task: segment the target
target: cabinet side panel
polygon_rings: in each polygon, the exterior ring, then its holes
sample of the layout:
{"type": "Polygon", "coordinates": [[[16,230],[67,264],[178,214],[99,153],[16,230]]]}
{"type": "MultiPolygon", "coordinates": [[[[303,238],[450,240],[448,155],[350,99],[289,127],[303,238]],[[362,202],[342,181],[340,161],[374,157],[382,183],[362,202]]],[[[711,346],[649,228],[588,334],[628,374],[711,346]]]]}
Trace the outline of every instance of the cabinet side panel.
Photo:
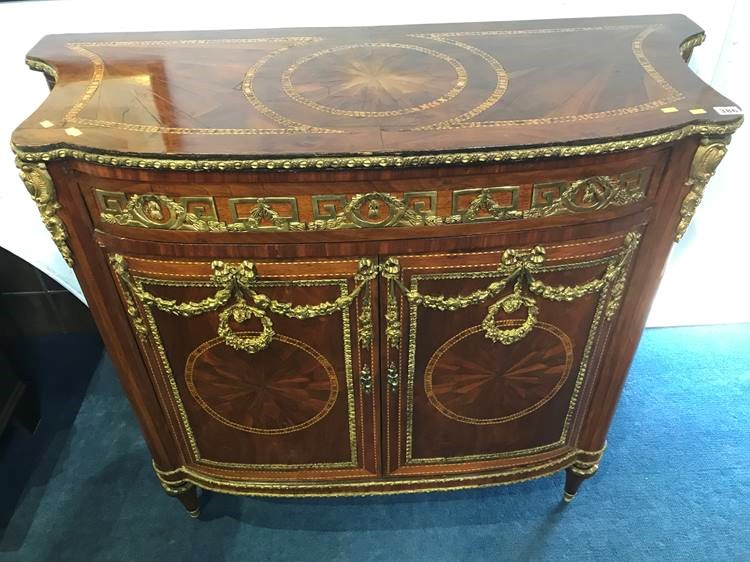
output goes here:
{"type": "Polygon", "coordinates": [[[680,218],[680,208],[688,190],[685,183],[699,139],[694,137],[675,145],[669,159],[668,166],[659,187],[654,210],[633,263],[630,284],[624,294],[620,315],[606,335],[605,344],[606,348],[597,367],[599,375],[587,399],[588,408],[582,421],[579,445],[585,449],[597,449],[604,446],[607,432],[632,361],[639,342],[668,257],[673,245],[675,234],[680,218]]]}
{"type": "Polygon", "coordinates": [[[76,181],[63,163],[50,163],[49,168],[56,185],[60,206],[59,215],[66,227],[70,238],[69,242],[74,256],[74,269],[110,357],[118,374],[124,391],[133,408],[155,463],[166,470],[182,465],[183,458],[169,430],[168,419],[162,410],[155,390],[150,381],[141,355],[126,315],[120,303],[116,287],[110,274],[104,253],[94,240],[93,226],[87,216],[86,208],[76,181]]]}

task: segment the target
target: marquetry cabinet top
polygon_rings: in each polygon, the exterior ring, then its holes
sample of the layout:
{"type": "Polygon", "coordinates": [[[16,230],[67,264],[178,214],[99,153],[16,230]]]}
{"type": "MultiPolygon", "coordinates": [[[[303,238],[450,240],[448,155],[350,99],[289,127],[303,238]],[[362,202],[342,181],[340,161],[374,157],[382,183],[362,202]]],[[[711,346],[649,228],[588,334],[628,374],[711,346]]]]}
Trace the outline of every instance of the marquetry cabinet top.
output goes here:
{"type": "Polygon", "coordinates": [[[703,38],[702,30],[683,15],[357,28],[330,28],[67,35],[46,36],[30,52],[26,62],[56,85],[43,105],[14,132],[13,147],[28,159],[69,157],[93,159],[116,165],[137,165],[139,157],[162,163],[170,159],[233,159],[266,167],[368,167],[483,161],[501,153],[510,158],[534,157],[546,149],[561,155],[579,153],[582,145],[597,145],[592,151],[634,147],[639,143],[664,142],[690,134],[731,132],[742,118],[734,104],[698,79],[683,61],[703,38]]]}

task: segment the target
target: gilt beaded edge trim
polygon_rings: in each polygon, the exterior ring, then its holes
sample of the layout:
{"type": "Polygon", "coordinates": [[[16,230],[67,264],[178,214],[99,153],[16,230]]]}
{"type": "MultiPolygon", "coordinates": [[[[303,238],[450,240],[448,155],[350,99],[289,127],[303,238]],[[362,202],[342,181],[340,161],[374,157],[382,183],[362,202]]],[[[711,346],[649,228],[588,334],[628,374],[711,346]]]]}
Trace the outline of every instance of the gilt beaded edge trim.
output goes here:
{"type": "Polygon", "coordinates": [[[683,41],[680,45],[679,49],[680,53],[687,62],[686,55],[690,54],[695,47],[700,45],[704,42],[706,37],[705,32],[702,31],[690,36],[683,41]]]}
{"type": "Polygon", "coordinates": [[[32,70],[42,72],[46,77],[54,82],[56,82],[58,78],[57,71],[53,66],[46,63],[40,60],[28,58],[26,58],[26,63],[28,67],[32,70]]]}
{"type": "Polygon", "coordinates": [[[119,168],[191,171],[240,171],[304,169],[334,170],[339,169],[417,168],[426,167],[496,163],[544,158],[565,158],[590,155],[599,155],[622,151],[641,149],[677,141],[692,135],[713,136],[732,134],[744,122],[741,118],[732,122],[721,124],[692,124],[670,131],[644,136],[599,143],[575,145],[556,145],[515,149],[504,149],[489,151],[469,151],[389,155],[301,157],[297,158],[220,159],[216,158],[197,159],[183,158],[166,159],[132,155],[99,153],[69,148],[63,148],[39,152],[27,151],[15,145],[10,145],[22,162],[44,162],[70,159],[119,168]]]}
{"type": "Polygon", "coordinates": [[[152,462],[158,479],[171,485],[188,482],[205,489],[225,492],[240,495],[279,497],[363,496],[387,494],[428,492],[449,489],[467,489],[516,483],[548,476],[576,464],[580,455],[588,455],[592,453],[579,449],[574,449],[558,457],[531,465],[516,467],[483,474],[457,475],[439,477],[407,478],[399,480],[366,481],[362,482],[290,483],[238,480],[228,477],[205,475],[184,465],[173,471],[159,471],[152,462]],[[174,482],[163,479],[168,474],[181,475],[180,480],[174,482]],[[409,485],[426,486],[412,489],[402,488],[409,485]],[[486,482],[494,478],[504,478],[504,481],[486,482]],[[395,486],[399,488],[380,489],[395,486]]]}

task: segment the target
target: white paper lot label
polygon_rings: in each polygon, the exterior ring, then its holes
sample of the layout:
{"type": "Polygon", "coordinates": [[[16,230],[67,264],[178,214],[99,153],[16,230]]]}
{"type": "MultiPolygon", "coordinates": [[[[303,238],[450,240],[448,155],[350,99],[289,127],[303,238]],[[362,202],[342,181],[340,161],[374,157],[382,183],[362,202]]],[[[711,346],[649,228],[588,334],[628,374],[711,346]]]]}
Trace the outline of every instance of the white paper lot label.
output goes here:
{"type": "Polygon", "coordinates": [[[742,115],[742,112],[739,107],[735,106],[715,106],[713,109],[720,115],[742,115]]]}

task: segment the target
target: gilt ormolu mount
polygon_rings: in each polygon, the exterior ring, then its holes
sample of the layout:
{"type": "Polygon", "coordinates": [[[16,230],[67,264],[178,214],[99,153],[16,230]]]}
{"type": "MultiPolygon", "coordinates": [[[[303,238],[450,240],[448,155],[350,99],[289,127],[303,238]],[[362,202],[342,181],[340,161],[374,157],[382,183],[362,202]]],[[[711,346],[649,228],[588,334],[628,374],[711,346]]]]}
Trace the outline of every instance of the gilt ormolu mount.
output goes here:
{"type": "Polygon", "coordinates": [[[243,495],[361,495],[474,487],[522,481],[567,469],[565,500],[598,468],[609,424],[671,244],[684,234],[731,135],[741,123],[740,110],[694,76],[685,63],[703,32],[683,16],[646,17],[367,28],[46,36],[26,59],[55,86],[47,100],[13,135],[19,170],[59,248],[75,270],[146,437],[162,487],[198,515],[197,487],[243,495]]]}

